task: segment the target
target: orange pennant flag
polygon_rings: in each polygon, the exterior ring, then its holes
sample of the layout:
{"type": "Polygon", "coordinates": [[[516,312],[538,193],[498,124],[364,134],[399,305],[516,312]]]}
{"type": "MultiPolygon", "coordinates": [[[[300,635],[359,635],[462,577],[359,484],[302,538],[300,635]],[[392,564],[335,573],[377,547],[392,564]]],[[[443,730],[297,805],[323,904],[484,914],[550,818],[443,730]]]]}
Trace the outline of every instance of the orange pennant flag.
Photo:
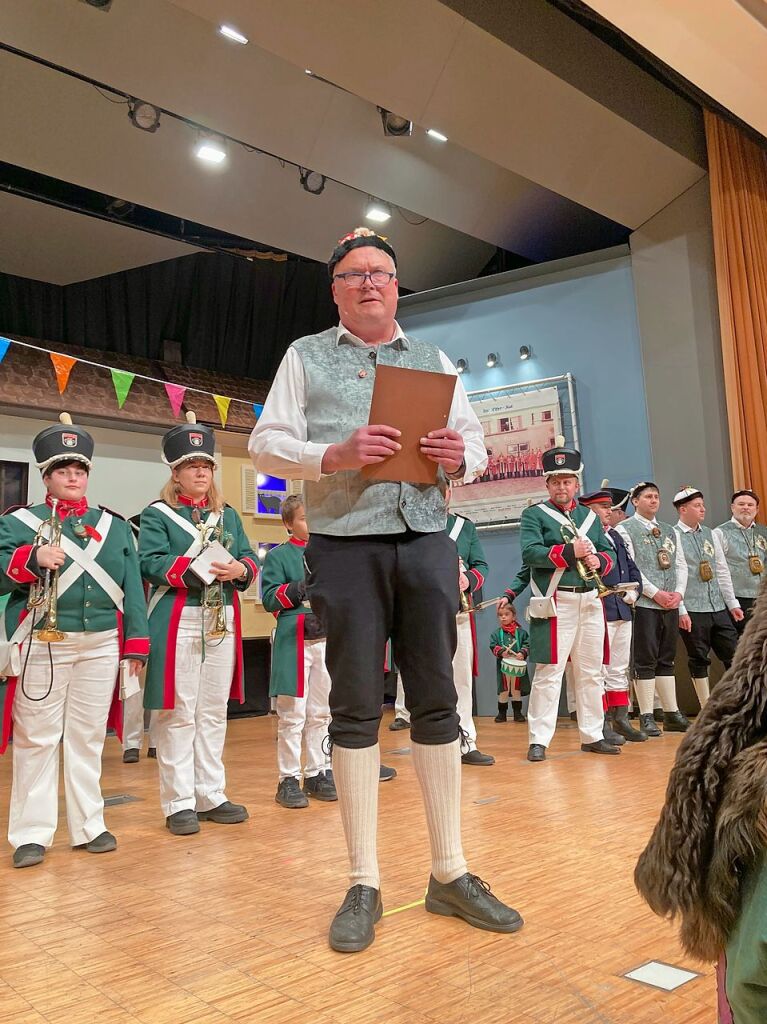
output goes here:
{"type": "Polygon", "coordinates": [[[78,360],[68,356],[55,353],[50,353],[50,357],[55,370],[59,393],[63,394],[67,387],[71,370],[78,360]]]}
{"type": "Polygon", "coordinates": [[[213,396],[217,407],[222,427],[225,428],[228,416],[229,407],[231,402],[231,398],[214,394],[213,396]]]}

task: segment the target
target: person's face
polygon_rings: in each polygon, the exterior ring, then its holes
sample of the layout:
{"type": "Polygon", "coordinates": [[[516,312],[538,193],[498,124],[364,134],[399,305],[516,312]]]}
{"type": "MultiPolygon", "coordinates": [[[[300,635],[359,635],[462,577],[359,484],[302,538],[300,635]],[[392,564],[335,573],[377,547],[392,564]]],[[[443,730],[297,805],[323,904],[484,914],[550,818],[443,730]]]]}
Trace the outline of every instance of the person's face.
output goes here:
{"type": "Polygon", "coordinates": [[[750,496],[743,495],[735,499],[731,506],[733,516],[743,527],[750,527],[754,520],[758,511],[758,502],[750,496]]]}
{"type": "Polygon", "coordinates": [[[692,527],[696,527],[704,521],[706,513],[706,509],[703,497],[697,497],[681,506],[679,510],[679,515],[680,519],[684,524],[692,527]]]}
{"type": "Polygon", "coordinates": [[[650,520],[654,519],[660,506],[660,495],[657,489],[651,488],[642,491],[638,497],[632,500],[636,510],[643,518],[650,520]]]}
{"type": "Polygon", "coordinates": [[[606,530],[610,527],[611,511],[609,504],[597,504],[591,506],[601,523],[604,529],[606,530]]]}
{"type": "Polygon", "coordinates": [[[626,512],[622,509],[611,509],[609,516],[609,525],[612,529],[616,527],[627,518],[626,512]]]}
{"type": "Polygon", "coordinates": [[[289,528],[293,536],[297,539],[303,541],[308,541],[309,535],[309,529],[306,517],[306,512],[304,506],[299,506],[295,511],[292,521],[289,528]]]}
{"type": "Polygon", "coordinates": [[[376,271],[395,272],[394,262],[388,254],[374,247],[363,246],[349,252],[334,268],[334,279],[332,283],[332,293],[342,322],[351,328],[353,324],[368,325],[384,324],[394,320],[398,299],[398,282],[396,275],[387,285],[375,286],[369,278],[365,278],[360,287],[349,286],[344,279],[337,279],[337,275],[344,273],[372,273],[376,271]]]}
{"type": "Polygon", "coordinates": [[[503,626],[509,626],[516,621],[515,610],[508,604],[498,609],[498,619],[502,627],[503,626]]]}
{"type": "Polygon", "coordinates": [[[563,507],[569,506],[572,502],[578,489],[579,485],[578,477],[573,474],[556,474],[547,478],[546,485],[550,498],[557,504],[563,507]]]}
{"type": "Polygon", "coordinates": [[[43,481],[49,494],[58,500],[79,501],[86,493],[89,477],[85,466],[72,465],[65,467],[55,467],[43,477],[43,481]]]}
{"type": "Polygon", "coordinates": [[[193,500],[197,501],[207,496],[213,477],[213,466],[208,460],[195,458],[186,461],[173,470],[173,478],[177,483],[183,495],[193,500]]]}

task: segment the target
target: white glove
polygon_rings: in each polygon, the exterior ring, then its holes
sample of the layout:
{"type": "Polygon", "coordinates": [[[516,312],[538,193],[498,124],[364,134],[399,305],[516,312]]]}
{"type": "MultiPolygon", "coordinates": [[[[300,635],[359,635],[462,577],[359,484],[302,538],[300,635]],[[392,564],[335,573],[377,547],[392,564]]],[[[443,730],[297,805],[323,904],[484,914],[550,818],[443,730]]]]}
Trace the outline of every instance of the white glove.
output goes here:
{"type": "Polygon", "coordinates": [[[627,605],[631,605],[635,604],[638,599],[639,595],[637,590],[631,590],[620,593],[620,595],[623,600],[627,605]]]}

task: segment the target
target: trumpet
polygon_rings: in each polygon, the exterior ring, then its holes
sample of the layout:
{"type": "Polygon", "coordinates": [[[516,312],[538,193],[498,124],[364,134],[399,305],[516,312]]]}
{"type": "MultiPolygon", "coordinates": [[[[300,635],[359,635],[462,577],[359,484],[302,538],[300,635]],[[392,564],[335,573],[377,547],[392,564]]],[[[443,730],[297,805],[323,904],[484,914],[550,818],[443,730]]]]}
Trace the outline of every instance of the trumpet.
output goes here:
{"type": "MultiPolygon", "coordinates": [[[[222,640],[227,634],[225,594],[223,581],[219,580],[203,587],[202,607],[207,610],[215,612],[213,623],[211,627],[205,634],[206,640],[222,640]]],[[[223,527],[223,512],[216,526],[208,532],[202,525],[200,528],[203,540],[203,548],[207,546],[213,538],[225,546],[223,527]]]]}
{"type": "MultiPolygon", "coordinates": [[[[605,585],[598,571],[587,567],[582,559],[578,558],[576,562],[576,569],[581,578],[590,586],[596,589],[598,598],[603,599],[614,594],[615,590],[605,585]]],[[[566,543],[572,543],[578,539],[582,539],[577,526],[566,512],[564,513],[569,523],[569,527],[563,524],[561,528],[562,536],[566,543]]]]}
{"type": "MultiPolygon", "coordinates": [[[[59,629],[57,623],[57,606],[59,569],[46,569],[42,578],[31,585],[27,605],[28,610],[41,609],[44,616],[42,628],[36,634],[39,640],[49,643],[65,640],[66,634],[59,629]]],[[[36,533],[34,541],[35,549],[45,545],[59,546],[61,541],[62,525],[57,513],[58,499],[52,497],[51,502],[52,511],[50,518],[42,523],[36,533]]]]}

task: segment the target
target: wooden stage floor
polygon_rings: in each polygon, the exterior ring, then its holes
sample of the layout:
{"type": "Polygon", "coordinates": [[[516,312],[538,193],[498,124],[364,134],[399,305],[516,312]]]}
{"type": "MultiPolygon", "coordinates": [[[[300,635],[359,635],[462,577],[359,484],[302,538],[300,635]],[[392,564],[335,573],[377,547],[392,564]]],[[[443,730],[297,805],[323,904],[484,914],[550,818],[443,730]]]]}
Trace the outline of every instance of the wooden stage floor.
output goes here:
{"type": "MultiPolygon", "coordinates": [[[[464,839],[470,867],[525,916],[526,926],[510,937],[477,931],[456,920],[428,915],[420,905],[429,872],[428,844],[418,788],[407,747],[409,734],[388,732],[389,712],[380,732],[385,762],[398,768],[399,778],[381,787],[379,845],[385,910],[399,911],[383,918],[371,949],[356,955],[335,954],[327,947],[326,930],[346,888],[345,851],[337,805],[312,802],[308,809],[288,811],[274,803],[276,720],[272,717],[231,722],[227,747],[228,797],[248,804],[251,820],[235,827],[204,824],[196,837],[173,837],[165,830],[158,803],[156,761],[123,766],[117,740],[107,739],[102,787],[106,796],[130,794],[139,800],[107,808],[107,825],[119,838],[116,853],[96,856],[69,849],[63,823],[43,866],[12,870],[10,847],[0,863],[0,1023],[123,1024],[224,1024],[231,1021],[283,1024],[508,1024],[715,1024],[714,970],[684,959],[671,926],[656,919],[641,903],[632,885],[633,865],[655,822],[679,737],[673,735],[624,748],[620,758],[581,754],[575,727],[561,721],[548,762],[532,766],[525,761],[526,727],[479,719],[480,748],[496,755],[496,766],[463,768],[464,839]],[[621,975],[651,960],[690,968],[702,975],[670,993],[628,980],[621,975]]],[[[5,833],[11,761],[0,763],[3,837],[5,833]]]]}

